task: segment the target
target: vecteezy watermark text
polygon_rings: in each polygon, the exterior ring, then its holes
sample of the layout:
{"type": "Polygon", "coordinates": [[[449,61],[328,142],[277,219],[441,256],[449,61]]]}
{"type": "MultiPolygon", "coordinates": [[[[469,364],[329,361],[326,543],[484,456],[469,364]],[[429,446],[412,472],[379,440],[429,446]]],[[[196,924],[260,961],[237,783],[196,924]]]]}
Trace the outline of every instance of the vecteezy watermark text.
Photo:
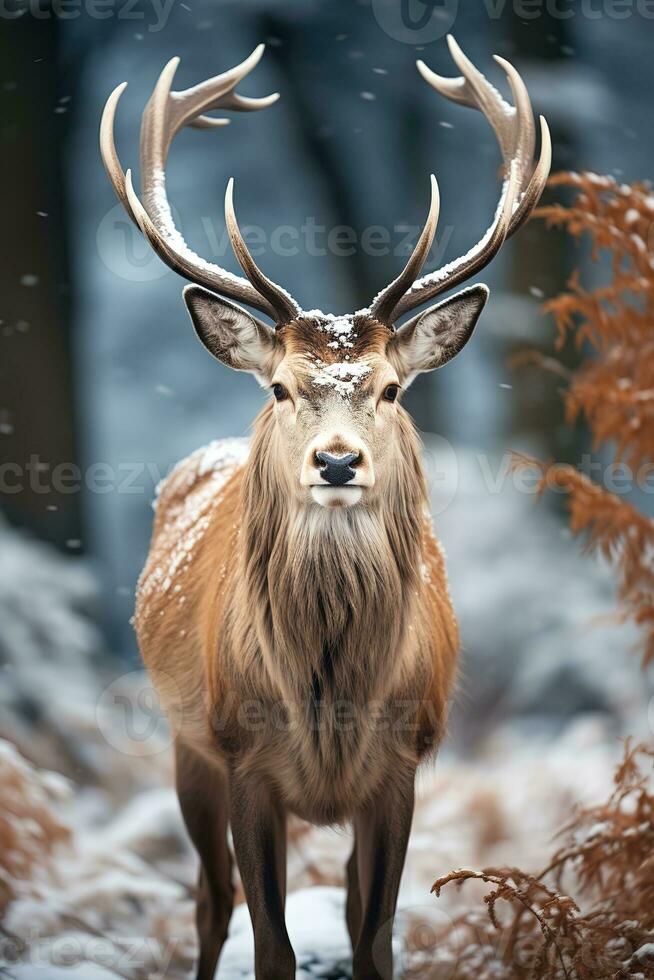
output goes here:
{"type": "MultiPolygon", "coordinates": [[[[52,493],[67,495],[83,492],[94,494],[122,494],[154,496],[165,473],[158,463],[151,461],[94,462],[85,467],[69,462],[50,463],[33,453],[26,462],[6,461],[0,464],[0,494],[15,495],[27,490],[42,496],[52,493]]],[[[489,495],[498,495],[508,489],[521,494],[535,495],[540,492],[542,473],[537,466],[516,467],[514,454],[505,452],[500,455],[475,454],[473,461],[475,484],[480,483],[489,495]]],[[[612,494],[624,496],[636,491],[649,495],[654,493],[654,466],[645,462],[635,469],[624,462],[604,462],[587,453],[581,455],[576,468],[612,494]]],[[[428,434],[428,441],[425,451],[425,463],[430,490],[440,494],[447,491],[449,503],[454,498],[460,483],[468,482],[469,476],[459,473],[459,460],[455,448],[443,437],[428,434]]],[[[547,485],[556,493],[567,492],[551,478],[547,485]]]]}
{"type": "Polygon", "coordinates": [[[15,20],[28,15],[36,20],[45,20],[56,19],[64,21],[75,20],[84,16],[94,20],[107,20],[113,18],[121,20],[132,21],[151,33],[161,31],[167,23],[176,0],[0,0],[0,19],[15,20]]]}
{"type": "MultiPolygon", "coordinates": [[[[400,736],[404,733],[421,734],[426,747],[432,739],[431,733],[441,730],[445,721],[432,701],[420,699],[367,700],[362,702],[341,698],[336,700],[313,698],[303,700],[250,698],[243,701],[231,690],[218,705],[211,702],[207,691],[201,704],[189,704],[173,676],[160,671],[157,676],[157,690],[144,670],[135,670],[114,678],[102,692],[96,704],[96,721],[99,732],[109,746],[123,755],[140,757],[155,756],[168,750],[175,739],[185,731],[197,731],[198,719],[208,723],[215,737],[229,741],[239,734],[284,736],[311,731],[318,733],[384,733],[400,736]]],[[[654,732],[654,697],[648,706],[648,723],[654,732]]],[[[183,595],[173,591],[172,596],[179,602],[183,595]]]]}
{"type": "MultiPolygon", "coordinates": [[[[247,246],[254,258],[270,253],[284,258],[305,255],[312,257],[350,257],[358,252],[373,257],[391,256],[406,259],[411,253],[421,231],[420,226],[400,222],[392,226],[370,225],[360,231],[349,225],[328,226],[308,215],[299,225],[285,224],[276,226],[270,231],[259,225],[244,225],[241,230],[247,246]]],[[[96,239],[98,254],[107,268],[122,279],[138,282],[154,280],[167,274],[169,270],[157,257],[140,232],[126,216],[121,204],[112,207],[99,224],[96,239]]],[[[206,258],[219,262],[231,253],[230,240],[223,223],[205,214],[200,220],[205,242],[199,250],[206,258]]],[[[440,265],[454,233],[454,226],[442,226],[432,247],[428,261],[440,265]]],[[[180,228],[179,217],[173,209],[174,221],[180,228]]]]}
{"type": "Polygon", "coordinates": [[[122,935],[114,940],[104,936],[83,934],[84,923],[80,922],[79,932],[54,937],[41,935],[37,929],[30,930],[18,937],[0,936],[0,957],[5,964],[27,964],[35,970],[75,970],[78,977],[84,974],[78,969],[92,966],[106,969],[119,976],[142,975],[145,970],[151,979],[166,977],[173,959],[180,945],[186,944],[186,937],[180,938],[169,937],[164,941],[154,937],[131,937],[122,935]]]}
{"type": "Polygon", "coordinates": [[[54,465],[33,453],[25,463],[7,461],[0,464],[0,494],[15,495],[27,490],[39,495],[52,493],[71,495],[84,491],[95,494],[147,494],[152,495],[163,474],[157,464],[152,462],[128,461],[112,464],[100,461],[92,463],[84,468],[72,462],[59,462],[54,465]]]}

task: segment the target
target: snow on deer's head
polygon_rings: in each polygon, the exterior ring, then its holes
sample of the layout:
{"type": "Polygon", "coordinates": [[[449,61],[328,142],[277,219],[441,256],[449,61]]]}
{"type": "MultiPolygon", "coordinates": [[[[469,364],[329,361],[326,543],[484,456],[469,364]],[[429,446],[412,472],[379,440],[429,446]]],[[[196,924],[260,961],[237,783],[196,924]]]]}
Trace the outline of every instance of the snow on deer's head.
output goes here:
{"type": "Polygon", "coordinates": [[[117,195],[160,257],[193,284],[185,289],[185,300],[198,336],[210,353],[232,368],[252,372],[273,392],[275,414],[270,436],[275,442],[277,475],[286,482],[288,491],[308,504],[339,508],[383,496],[401,459],[411,427],[398,398],[417,373],[442,366],[464,347],[489,296],[485,285],[471,287],[398,326],[403,315],[469,278],[488,264],[507,238],[521,226],[538,202],[550,171],[551,149],[548,127],[541,116],[541,154],[535,162],[535,125],[528,93],[517,71],[504,59],[496,58],[508,77],[515,105],[508,105],[449,37],[450,51],[463,76],[451,80],[434,74],[422,61],[417,66],[424,79],[446,98],[479,109],[493,126],[503,158],[505,174],[502,194],[493,223],[481,240],[465,255],[432,274],[420,275],[434,239],[439,213],[439,193],[435,177],[431,177],[431,205],[423,231],[402,273],[375,297],[369,309],[345,317],[302,311],[293,298],[258,269],[240,232],[233,207],[233,180],[228,183],[225,205],[227,229],[237,259],[247,278],[238,277],[196,256],[176,229],[165,191],[165,166],[172,139],[182,127],[214,128],[227,122],[205,114],[214,109],[249,111],[272,105],[278,95],[256,99],[240,96],[234,88],[261,59],[263,45],[237,67],[185,91],[170,91],[179,59],[173,58],[162,72],[144,112],[141,133],[142,198],[134,191],[130,171],[123,172],[112,137],[116,107],[125,85],[118,86],[106,103],[100,134],[102,158],[117,195]],[[265,313],[275,324],[270,326],[223,297],[233,298],[265,313]]]}
{"type": "Polygon", "coordinates": [[[184,295],[197,333],[204,346],[218,359],[233,368],[253,372],[271,392],[274,404],[277,469],[289,492],[305,501],[331,507],[349,506],[387,491],[387,477],[406,447],[402,444],[410,422],[400,403],[402,393],[417,373],[439,367],[453,357],[468,340],[488,295],[486,287],[478,285],[431,309],[395,332],[368,313],[338,317],[317,313],[303,314],[274,331],[238,307],[197,286],[187,286],[184,295]]]}

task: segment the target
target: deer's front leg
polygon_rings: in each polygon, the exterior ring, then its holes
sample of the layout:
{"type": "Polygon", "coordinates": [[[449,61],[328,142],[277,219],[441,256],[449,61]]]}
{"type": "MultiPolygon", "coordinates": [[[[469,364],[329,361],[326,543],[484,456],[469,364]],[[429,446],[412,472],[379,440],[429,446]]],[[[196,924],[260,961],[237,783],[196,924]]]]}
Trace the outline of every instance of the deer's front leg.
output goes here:
{"type": "Polygon", "coordinates": [[[187,829],[200,857],[201,867],[199,878],[196,918],[200,948],[196,976],[197,980],[212,980],[220,953],[227,935],[233,905],[232,862],[227,840],[229,813],[229,793],[226,775],[222,769],[211,765],[191,747],[178,740],[176,744],[176,777],[179,802],[187,829]]]}
{"type": "Polygon", "coordinates": [[[243,778],[233,773],[230,784],[231,796],[231,827],[235,853],[253,926],[255,949],[255,980],[295,980],[295,958],[286,929],[284,913],[286,885],[286,815],[278,800],[265,788],[261,779],[243,778]]]}
{"type": "Polygon", "coordinates": [[[415,769],[393,777],[393,784],[384,785],[384,794],[354,818],[358,878],[361,906],[361,924],[353,959],[353,980],[393,980],[392,927],[413,814],[415,769]]]}

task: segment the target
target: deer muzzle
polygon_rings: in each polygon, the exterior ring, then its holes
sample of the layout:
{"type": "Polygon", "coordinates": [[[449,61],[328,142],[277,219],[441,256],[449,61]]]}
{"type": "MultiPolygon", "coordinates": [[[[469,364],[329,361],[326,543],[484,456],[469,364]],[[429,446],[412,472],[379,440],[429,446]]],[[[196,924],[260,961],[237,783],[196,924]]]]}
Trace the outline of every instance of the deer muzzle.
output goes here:
{"type": "Polygon", "coordinates": [[[374,485],[374,474],[371,457],[365,446],[357,438],[338,435],[325,439],[315,440],[307,449],[301,473],[301,484],[310,489],[313,500],[322,506],[333,507],[351,506],[361,500],[364,489],[374,485]]]}

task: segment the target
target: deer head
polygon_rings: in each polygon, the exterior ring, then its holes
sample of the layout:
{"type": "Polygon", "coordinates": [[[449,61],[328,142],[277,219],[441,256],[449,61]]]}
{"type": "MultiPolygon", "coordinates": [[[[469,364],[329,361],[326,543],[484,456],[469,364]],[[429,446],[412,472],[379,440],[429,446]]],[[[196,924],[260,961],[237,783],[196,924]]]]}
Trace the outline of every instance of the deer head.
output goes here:
{"type": "Polygon", "coordinates": [[[449,48],[462,77],[448,79],[437,75],[419,60],[421,77],[446,98],[482,111],[496,134],[504,165],[503,187],[493,222],[484,236],[468,253],[432,273],[420,276],[434,239],[439,215],[439,193],[435,176],[431,176],[431,203],[427,219],[415,248],[400,275],[376,296],[369,308],[344,317],[303,311],[292,297],[257,267],[238,228],[233,202],[233,179],[227,185],[225,208],[227,229],[237,259],[247,279],[236,276],[194,254],[176,229],[165,190],[165,166],[172,139],[182,127],[214,128],[229,121],[205,115],[212,110],[254,111],[272,105],[278,95],[255,99],[241,96],[234,89],[262,58],[262,44],[240,65],[190,89],[170,91],[179,59],[175,58],[164,68],[143,114],[141,130],[141,198],[134,191],[130,171],[124,172],[115,149],[113,130],[116,107],[126,83],[117,87],[107,101],[101,124],[100,141],[104,165],[120,201],[162,260],[192,283],[183,293],[198,338],[212,355],[233,369],[251,372],[272,392],[276,422],[273,436],[280,475],[290,494],[307,503],[344,507],[385,496],[411,426],[398,400],[417,373],[442,367],[467,344],[489,295],[486,286],[474,285],[398,325],[404,315],[473,276],[490,262],[507,238],[521,226],[537,204],[546,183],[551,163],[551,145],[546,121],[540,116],[541,151],[535,162],[535,125],[528,93],[517,71],[504,59],[496,57],[508,77],[515,105],[508,105],[449,36],[449,48]],[[271,326],[230,300],[238,300],[271,318],[271,326]]]}

